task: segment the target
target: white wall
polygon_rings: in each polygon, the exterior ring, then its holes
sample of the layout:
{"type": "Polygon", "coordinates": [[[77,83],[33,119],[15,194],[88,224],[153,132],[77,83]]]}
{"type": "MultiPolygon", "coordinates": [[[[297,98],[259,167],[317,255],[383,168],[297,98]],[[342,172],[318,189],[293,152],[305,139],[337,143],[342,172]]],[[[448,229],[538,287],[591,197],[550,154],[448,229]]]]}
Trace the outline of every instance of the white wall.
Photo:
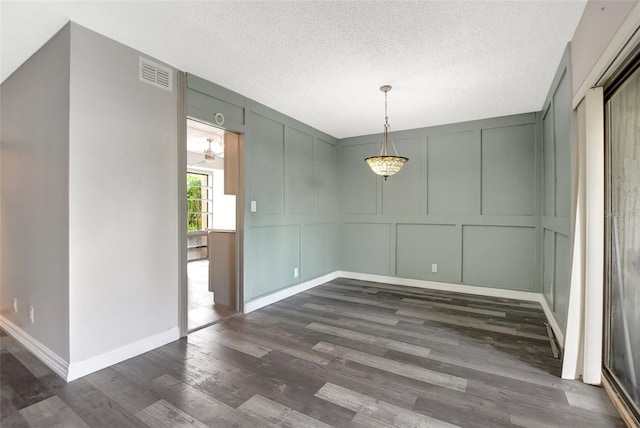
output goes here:
{"type": "Polygon", "coordinates": [[[78,363],[178,327],[178,278],[177,109],[178,105],[175,70],[173,76],[173,93],[141,82],[138,78],[139,52],[71,23],[71,71],[69,167],[70,363],[78,363]],[[103,164],[103,168],[93,168],[97,159],[103,164]]]}
{"type": "Polygon", "coordinates": [[[1,97],[1,196],[0,261],[2,269],[0,275],[0,305],[3,316],[65,360],[69,358],[68,312],[69,308],[68,280],[69,276],[68,174],[69,110],[69,27],[66,26],[0,85],[1,97]],[[31,324],[28,319],[28,306],[35,308],[35,323],[31,324]],[[11,308],[14,297],[18,299],[19,311],[15,315],[11,308]]]}

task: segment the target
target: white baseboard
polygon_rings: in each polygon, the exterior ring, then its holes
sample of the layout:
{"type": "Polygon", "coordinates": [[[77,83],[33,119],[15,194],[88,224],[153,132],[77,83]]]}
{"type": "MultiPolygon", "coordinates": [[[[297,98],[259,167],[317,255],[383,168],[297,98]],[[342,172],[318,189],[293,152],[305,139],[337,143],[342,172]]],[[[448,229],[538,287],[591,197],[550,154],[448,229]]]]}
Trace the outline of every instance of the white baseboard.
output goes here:
{"type": "Polygon", "coordinates": [[[429,289],[494,297],[522,300],[535,302],[539,302],[540,293],[486,287],[465,285],[459,284],[430,281],[378,275],[360,273],[344,271],[339,271],[338,276],[344,278],[406,286],[429,289]]]}
{"type": "Polygon", "coordinates": [[[54,372],[64,379],[67,379],[69,363],[50,349],[25,331],[3,316],[0,315],[0,326],[10,335],[54,372]]]}
{"type": "Polygon", "coordinates": [[[546,317],[556,336],[561,347],[564,347],[564,334],[548,304],[542,293],[474,286],[410,279],[342,271],[338,271],[338,277],[383,283],[446,291],[493,297],[513,299],[528,301],[539,303],[542,307],[546,317]]]}
{"type": "Polygon", "coordinates": [[[273,293],[246,303],[244,314],[249,313],[327,282],[339,278],[344,278],[390,284],[427,289],[446,291],[492,297],[504,298],[535,302],[541,305],[546,317],[556,336],[561,347],[564,345],[564,334],[546,300],[541,293],[485,287],[429,281],[344,271],[335,271],[326,275],[273,293]]]}
{"type": "Polygon", "coordinates": [[[557,339],[559,346],[564,350],[564,333],[561,328],[554,315],[553,312],[549,306],[548,302],[544,295],[540,294],[539,297],[539,302],[543,309],[547,319],[557,339]]]}
{"type": "Polygon", "coordinates": [[[89,359],[69,364],[68,374],[66,378],[68,382],[110,366],[152,350],[171,342],[178,340],[180,336],[178,326],[168,330],[127,345],[121,347],[89,359]]]}
{"type": "Polygon", "coordinates": [[[250,301],[245,303],[244,308],[244,313],[247,314],[254,311],[277,302],[325,283],[339,277],[339,271],[335,271],[325,275],[287,288],[250,301]]]}
{"type": "Polygon", "coordinates": [[[546,317],[557,338],[561,348],[564,346],[564,334],[557,321],[544,296],[540,293],[475,286],[410,279],[343,271],[337,271],[338,277],[360,280],[430,289],[477,295],[521,300],[539,303],[542,307],[546,317]]]}

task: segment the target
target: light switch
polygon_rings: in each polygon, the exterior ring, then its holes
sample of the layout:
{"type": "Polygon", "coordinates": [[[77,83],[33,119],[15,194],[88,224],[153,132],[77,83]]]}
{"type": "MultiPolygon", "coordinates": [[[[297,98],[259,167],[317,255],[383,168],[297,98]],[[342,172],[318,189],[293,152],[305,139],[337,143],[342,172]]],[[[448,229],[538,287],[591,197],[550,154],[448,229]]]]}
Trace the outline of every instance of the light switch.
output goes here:
{"type": "Polygon", "coordinates": [[[251,201],[251,212],[253,213],[257,212],[257,202],[255,201],[251,201]]]}

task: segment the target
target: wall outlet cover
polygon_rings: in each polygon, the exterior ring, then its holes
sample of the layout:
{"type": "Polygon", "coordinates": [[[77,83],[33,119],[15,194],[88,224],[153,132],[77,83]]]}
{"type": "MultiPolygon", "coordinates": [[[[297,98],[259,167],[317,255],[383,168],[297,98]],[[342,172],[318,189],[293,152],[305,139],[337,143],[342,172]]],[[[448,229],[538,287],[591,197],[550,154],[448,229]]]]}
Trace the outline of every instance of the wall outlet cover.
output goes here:
{"type": "Polygon", "coordinates": [[[250,206],[251,212],[253,213],[257,212],[257,202],[255,201],[251,201],[250,206]]]}
{"type": "Polygon", "coordinates": [[[438,265],[434,263],[434,264],[431,265],[431,272],[433,273],[437,273],[438,271],[438,265]]]}
{"type": "Polygon", "coordinates": [[[299,270],[298,267],[295,267],[294,270],[294,277],[297,278],[298,278],[299,274],[299,270]]]}
{"type": "Polygon", "coordinates": [[[33,307],[31,305],[29,308],[29,319],[31,324],[34,324],[34,312],[35,312],[33,307]]]}
{"type": "Polygon", "coordinates": [[[13,312],[16,313],[18,312],[18,302],[17,298],[14,298],[13,301],[13,312]]]}

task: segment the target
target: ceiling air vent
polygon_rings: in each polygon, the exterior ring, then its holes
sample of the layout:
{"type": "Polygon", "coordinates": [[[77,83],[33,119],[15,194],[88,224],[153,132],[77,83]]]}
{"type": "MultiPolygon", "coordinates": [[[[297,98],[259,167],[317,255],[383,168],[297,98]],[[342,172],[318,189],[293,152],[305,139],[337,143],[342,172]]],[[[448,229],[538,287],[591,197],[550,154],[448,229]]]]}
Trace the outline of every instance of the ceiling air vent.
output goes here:
{"type": "Polygon", "coordinates": [[[172,92],[172,72],[171,70],[145,58],[139,56],[139,79],[144,82],[167,90],[172,92]]]}

